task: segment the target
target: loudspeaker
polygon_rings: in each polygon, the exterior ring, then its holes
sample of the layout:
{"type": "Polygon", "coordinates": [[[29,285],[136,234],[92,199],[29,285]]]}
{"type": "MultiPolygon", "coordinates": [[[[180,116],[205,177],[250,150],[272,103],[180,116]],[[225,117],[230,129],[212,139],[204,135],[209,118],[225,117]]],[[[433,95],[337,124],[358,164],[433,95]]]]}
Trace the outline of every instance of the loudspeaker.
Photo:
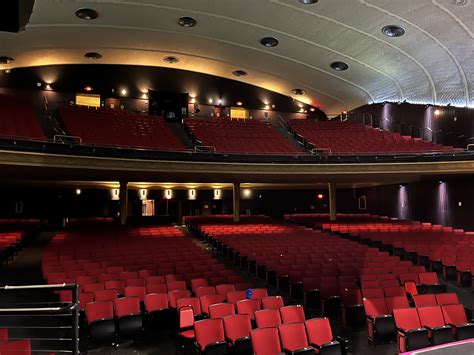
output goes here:
{"type": "Polygon", "coordinates": [[[35,0],[1,0],[0,5],[0,31],[7,32],[17,32],[24,31],[26,26],[28,23],[32,13],[35,0]]]}

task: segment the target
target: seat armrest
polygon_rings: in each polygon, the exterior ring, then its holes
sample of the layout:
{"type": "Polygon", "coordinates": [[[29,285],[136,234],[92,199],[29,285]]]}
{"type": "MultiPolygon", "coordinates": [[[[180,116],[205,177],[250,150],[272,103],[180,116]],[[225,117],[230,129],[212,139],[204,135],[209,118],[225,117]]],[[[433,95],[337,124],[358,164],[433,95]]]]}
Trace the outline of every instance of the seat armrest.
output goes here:
{"type": "Polygon", "coordinates": [[[449,325],[442,325],[444,326],[432,327],[428,327],[426,326],[424,327],[431,331],[435,331],[443,329],[450,329],[453,327],[449,325]]]}
{"type": "Polygon", "coordinates": [[[405,335],[409,335],[410,334],[424,331],[428,331],[428,329],[424,327],[422,327],[420,328],[412,329],[408,330],[401,328],[397,328],[397,330],[405,335]]]}
{"type": "Polygon", "coordinates": [[[344,338],[340,336],[336,336],[336,339],[339,343],[344,344],[348,344],[349,342],[349,340],[344,338]]]}

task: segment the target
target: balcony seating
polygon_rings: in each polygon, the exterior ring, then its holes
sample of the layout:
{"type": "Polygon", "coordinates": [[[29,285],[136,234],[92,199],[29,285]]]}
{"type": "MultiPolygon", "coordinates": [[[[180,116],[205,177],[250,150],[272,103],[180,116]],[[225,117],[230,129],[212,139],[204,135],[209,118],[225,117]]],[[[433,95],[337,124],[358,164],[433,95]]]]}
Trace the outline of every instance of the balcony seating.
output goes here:
{"type": "Polygon", "coordinates": [[[32,103],[27,100],[20,97],[6,95],[0,94],[0,137],[23,139],[43,140],[47,139],[41,127],[33,107],[32,103]]]}
{"type": "Polygon", "coordinates": [[[100,109],[75,106],[66,106],[59,109],[59,113],[70,135],[81,137],[83,143],[92,145],[120,147],[143,148],[155,150],[170,151],[182,151],[187,149],[173,133],[164,120],[160,117],[134,114],[118,109],[98,108],[100,109]]]}
{"type": "Polygon", "coordinates": [[[287,122],[294,131],[302,136],[316,148],[326,150],[332,154],[383,154],[418,153],[439,151],[446,152],[463,151],[452,147],[436,144],[407,136],[402,136],[398,133],[394,133],[375,129],[359,124],[347,122],[330,121],[326,122],[319,122],[312,120],[300,120],[294,119],[287,122]]]}
{"type": "Polygon", "coordinates": [[[288,141],[275,129],[270,124],[254,120],[238,121],[234,121],[227,119],[185,119],[185,124],[193,135],[205,146],[211,146],[215,147],[216,151],[221,153],[260,154],[303,154],[288,141]]]}

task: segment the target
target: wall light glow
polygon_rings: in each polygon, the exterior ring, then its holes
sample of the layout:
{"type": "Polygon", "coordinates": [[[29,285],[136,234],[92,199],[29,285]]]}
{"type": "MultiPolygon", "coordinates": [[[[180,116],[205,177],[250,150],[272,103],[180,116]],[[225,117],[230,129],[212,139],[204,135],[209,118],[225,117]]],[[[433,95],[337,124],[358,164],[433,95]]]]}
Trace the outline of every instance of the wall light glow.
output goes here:
{"type": "Polygon", "coordinates": [[[196,200],[197,196],[196,190],[195,189],[191,189],[189,190],[188,191],[188,200],[196,200]]]}
{"type": "Polygon", "coordinates": [[[120,190],[118,189],[112,189],[111,192],[111,196],[112,200],[120,200],[120,190]]]}
{"type": "Polygon", "coordinates": [[[173,195],[173,190],[169,189],[166,189],[164,192],[164,198],[168,200],[172,199],[173,195]]]}
{"type": "Polygon", "coordinates": [[[76,195],[81,195],[82,191],[81,189],[76,189],[75,191],[76,195]]]}
{"type": "Polygon", "coordinates": [[[214,200],[221,200],[222,198],[222,190],[218,189],[214,189],[214,200]]]}
{"type": "Polygon", "coordinates": [[[440,182],[438,186],[437,202],[436,211],[436,223],[445,226],[449,225],[451,222],[451,216],[449,206],[449,196],[447,184],[446,182],[440,182]]]}
{"type": "Polygon", "coordinates": [[[250,198],[252,195],[252,191],[249,189],[243,189],[242,192],[243,197],[246,198],[250,198]]]}
{"type": "Polygon", "coordinates": [[[148,195],[148,190],[146,189],[139,189],[139,196],[140,200],[146,200],[148,195]]]}
{"type": "Polygon", "coordinates": [[[402,185],[399,186],[398,197],[397,216],[399,220],[410,220],[411,218],[411,212],[408,193],[406,186],[402,185]]]}

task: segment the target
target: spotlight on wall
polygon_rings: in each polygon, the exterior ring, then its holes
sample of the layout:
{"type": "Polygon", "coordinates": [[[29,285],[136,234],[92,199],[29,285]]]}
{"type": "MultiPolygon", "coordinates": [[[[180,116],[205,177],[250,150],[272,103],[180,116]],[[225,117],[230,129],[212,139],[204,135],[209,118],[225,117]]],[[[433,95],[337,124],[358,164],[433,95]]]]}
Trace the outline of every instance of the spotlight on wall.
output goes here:
{"type": "Polygon", "coordinates": [[[460,207],[462,207],[462,203],[460,200],[458,203],[459,208],[460,207]]]}
{"type": "Polygon", "coordinates": [[[212,104],[213,103],[213,99],[211,98],[209,98],[208,101],[209,104],[212,104]]]}
{"type": "Polygon", "coordinates": [[[441,180],[438,181],[439,184],[443,184],[445,182],[441,180]]]}
{"type": "Polygon", "coordinates": [[[252,194],[252,191],[249,189],[245,189],[242,191],[243,197],[248,198],[250,198],[252,194]]]}
{"type": "Polygon", "coordinates": [[[238,106],[242,106],[243,104],[243,103],[239,101],[235,104],[238,106]]]}
{"type": "Polygon", "coordinates": [[[147,189],[140,189],[139,192],[139,196],[140,200],[145,200],[147,199],[147,195],[148,193],[147,189]]]}
{"type": "Polygon", "coordinates": [[[218,105],[222,105],[223,101],[222,99],[218,99],[218,105]]]}
{"type": "Polygon", "coordinates": [[[147,93],[143,93],[142,95],[142,99],[147,100],[148,100],[148,94],[147,93]]]}
{"type": "Polygon", "coordinates": [[[265,105],[264,108],[265,110],[269,110],[270,109],[270,105],[265,105]]]}
{"type": "Polygon", "coordinates": [[[50,84],[46,84],[45,86],[45,90],[50,90],[48,91],[52,90],[52,88],[50,84]]]}
{"type": "Polygon", "coordinates": [[[197,103],[196,102],[196,98],[195,97],[191,97],[190,103],[193,104],[197,103]]]}
{"type": "Polygon", "coordinates": [[[434,112],[434,115],[439,116],[441,113],[442,112],[438,109],[437,108],[434,112]]]}
{"type": "Polygon", "coordinates": [[[119,189],[113,189],[112,188],[111,193],[112,200],[119,200],[120,198],[120,193],[119,189]]]}
{"type": "Polygon", "coordinates": [[[218,189],[214,189],[214,200],[221,200],[222,198],[222,190],[218,189]]]}
{"type": "Polygon", "coordinates": [[[196,200],[197,196],[196,191],[195,189],[192,189],[188,190],[188,199],[191,200],[196,200]]]}
{"type": "Polygon", "coordinates": [[[126,88],[122,88],[120,92],[122,96],[126,96],[128,92],[126,88]]]}
{"type": "Polygon", "coordinates": [[[81,189],[76,189],[75,191],[76,195],[81,195],[82,191],[81,189]]]}
{"type": "Polygon", "coordinates": [[[90,86],[85,86],[84,89],[86,92],[90,92],[94,89],[90,86]]]}
{"type": "Polygon", "coordinates": [[[324,196],[322,193],[319,193],[317,196],[318,199],[321,200],[325,197],[324,196]]]}
{"type": "Polygon", "coordinates": [[[168,200],[172,199],[173,195],[173,191],[170,189],[166,189],[164,192],[164,196],[166,200],[168,200]]]}
{"type": "Polygon", "coordinates": [[[399,188],[403,188],[404,186],[405,185],[401,184],[400,183],[399,188]]]}

